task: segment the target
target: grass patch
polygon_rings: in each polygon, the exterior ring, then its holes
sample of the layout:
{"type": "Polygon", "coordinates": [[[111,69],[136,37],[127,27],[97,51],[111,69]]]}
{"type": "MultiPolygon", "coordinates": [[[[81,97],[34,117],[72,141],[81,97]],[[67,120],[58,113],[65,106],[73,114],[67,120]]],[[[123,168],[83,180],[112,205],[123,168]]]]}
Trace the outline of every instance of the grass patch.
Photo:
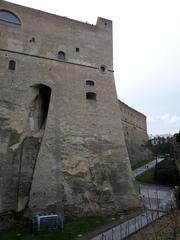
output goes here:
{"type": "Polygon", "coordinates": [[[132,170],[134,170],[141,167],[142,166],[152,161],[153,160],[145,160],[141,161],[137,163],[131,165],[132,170]]]}
{"type": "Polygon", "coordinates": [[[136,177],[136,181],[137,180],[143,183],[156,184],[157,184],[157,181],[155,179],[155,168],[153,168],[149,170],[136,177]]]}
{"type": "Polygon", "coordinates": [[[110,222],[111,218],[95,217],[97,218],[88,218],[75,221],[65,224],[63,232],[61,231],[55,231],[43,233],[40,233],[36,235],[31,234],[28,230],[24,229],[23,230],[13,229],[8,230],[0,232],[0,240],[69,240],[73,239],[79,235],[79,234],[84,235],[84,234],[96,229],[100,226],[104,225],[110,222]]]}

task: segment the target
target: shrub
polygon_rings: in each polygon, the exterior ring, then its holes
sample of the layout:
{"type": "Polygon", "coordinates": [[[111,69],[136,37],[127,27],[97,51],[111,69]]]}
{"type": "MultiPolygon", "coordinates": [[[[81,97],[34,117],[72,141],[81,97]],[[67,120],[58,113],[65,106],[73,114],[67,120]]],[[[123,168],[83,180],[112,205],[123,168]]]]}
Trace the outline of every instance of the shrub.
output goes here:
{"type": "Polygon", "coordinates": [[[155,180],[159,182],[160,184],[167,185],[171,186],[180,185],[180,176],[178,170],[176,166],[175,161],[171,160],[164,160],[156,166],[155,173],[155,180]]]}

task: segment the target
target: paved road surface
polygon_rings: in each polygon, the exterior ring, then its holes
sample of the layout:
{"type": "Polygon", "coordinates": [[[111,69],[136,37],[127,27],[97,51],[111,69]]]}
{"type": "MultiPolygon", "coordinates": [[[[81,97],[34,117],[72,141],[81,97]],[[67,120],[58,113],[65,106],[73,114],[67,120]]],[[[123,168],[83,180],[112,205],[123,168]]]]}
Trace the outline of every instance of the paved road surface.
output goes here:
{"type": "MultiPolygon", "coordinates": [[[[164,215],[175,207],[175,201],[174,192],[173,188],[156,185],[143,184],[139,184],[139,190],[140,198],[142,199],[147,210],[133,218],[126,221],[116,226],[97,235],[90,240],[119,240],[127,238],[130,235],[134,233],[138,230],[162,216],[164,215]]],[[[150,169],[154,167],[156,163],[156,160],[153,160],[153,161],[133,171],[133,173],[134,177],[135,177],[150,169]]],[[[158,158],[157,161],[158,163],[165,159],[162,158],[158,158]]]]}
{"type": "Polygon", "coordinates": [[[140,195],[143,200],[145,205],[148,208],[146,209],[165,211],[165,210],[169,210],[173,207],[175,207],[174,202],[175,202],[174,191],[172,188],[158,185],[140,184],[139,187],[140,195]]]}
{"type": "MultiPolygon", "coordinates": [[[[135,177],[141,174],[146,171],[147,171],[152,168],[155,167],[156,163],[156,160],[154,160],[146,164],[141,167],[134,170],[133,171],[133,176],[135,177]]],[[[158,158],[157,161],[158,163],[164,160],[164,158],[158,158]]]]}
{"type": "Polygon", "coordinates": [[[166,214],[171,208],[174,204],[175,206],[174,199],[174,192],[172,188],[162,186],[152,185],[144,185],[140,184],[139,188],[140,192],[140,195],[144,202],[146,206],[147,210],[143,213],[116,226],[99,234],[91,239],[92,240],[119,240],[124,239],[138,230],[162,216],[166,214]]]}

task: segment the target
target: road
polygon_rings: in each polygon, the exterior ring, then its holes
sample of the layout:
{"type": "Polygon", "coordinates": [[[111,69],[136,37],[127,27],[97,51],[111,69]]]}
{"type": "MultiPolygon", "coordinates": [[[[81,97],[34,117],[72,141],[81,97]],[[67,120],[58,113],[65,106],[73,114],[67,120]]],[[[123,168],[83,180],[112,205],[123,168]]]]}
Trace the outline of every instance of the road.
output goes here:
{"type": "Polygon", "coordinates": [[[172,188],[168,187],[161,186],[155,185],[148,185],[140,184],[139,187],[140,196],[144,202],[145,205],[147,209],[146,211],[112,228],[100,233],[92,238],[90,239],[93,240],[118,240],[125,239],[129,236],[153,221],[164,215],[175,206],[174,196],[174,192],[172,188]]]}
{"type": "Polygon", "coordinates": [[[172,188],[158,185],[141,184],[140,183],[139,188],[140,195],[147,209],[155,210],[166,211],[170,210],[176,206],[174,204],[175,200],[174,195],[174,191],[172,188]]]}
{"type": "MultiPolygon", "coordinates": [[[[172,188],[158,185],[139,184],[139,193],[140,197],[144,203],[146,210],[142,213],[112,228],[100,233],[92,238],[90,240],[119,240],[124,239],[155,220],[164,215],[171,210],[176,207],[175,200],[174,191],[172,188]]],[[[134,178],[135,177],[152,168],[156,166],[156,162],[160,162],[164,160],[164,158],[159,158],[156,160],[158,161],[154,160],[147,164],[133,171],[134,178]]]]}
{"type": "MultiPolygon", "coordinates": [[[[144,172],[149,170],[150,169],[154,168],[156,164],[156,160],[154,160],[144,165],[143,166],[132,171],[133,172],[133,176],[135,177],[143,173],[144,172]]],[[[157,164],[158,163],[164,160],[164,158],[158,158],[157,160],[157,164]]]]}

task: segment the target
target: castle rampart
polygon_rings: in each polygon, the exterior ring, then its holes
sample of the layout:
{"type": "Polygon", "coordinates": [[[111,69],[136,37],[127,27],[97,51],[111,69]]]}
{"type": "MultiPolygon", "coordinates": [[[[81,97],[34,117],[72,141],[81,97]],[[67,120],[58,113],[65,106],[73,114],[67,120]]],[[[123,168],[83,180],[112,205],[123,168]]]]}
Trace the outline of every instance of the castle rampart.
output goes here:
{"type": "Polygon", "coordinates": [[[144,160],[148,160],[152,159],[152,154],[147,148],[148,136],[147,132],[146,117],[145,115],[130,107],[121,101],[119,99],[119,106],[121,114],[121,117],[124,135],[127,148],[129,156],[131,163],[135,163],[144,160]]]}
{"type": "Polygon", "coordinates": [[[1,0],[0,5],[0,130],[1,141],[0,154],[1,167],[0,172],[0,212],[19,211],[29,208],[32,212],[51,211],[64,211],[66,215],[79,216],[116,213],[123,210],[138,207],[139,203],[138,195],[135,189],[121,123],[121,115],[118,104],[113,73],[112,44],[112,22],[99,17],[96,25],[92,25],[13,4],[1,0]]]}

